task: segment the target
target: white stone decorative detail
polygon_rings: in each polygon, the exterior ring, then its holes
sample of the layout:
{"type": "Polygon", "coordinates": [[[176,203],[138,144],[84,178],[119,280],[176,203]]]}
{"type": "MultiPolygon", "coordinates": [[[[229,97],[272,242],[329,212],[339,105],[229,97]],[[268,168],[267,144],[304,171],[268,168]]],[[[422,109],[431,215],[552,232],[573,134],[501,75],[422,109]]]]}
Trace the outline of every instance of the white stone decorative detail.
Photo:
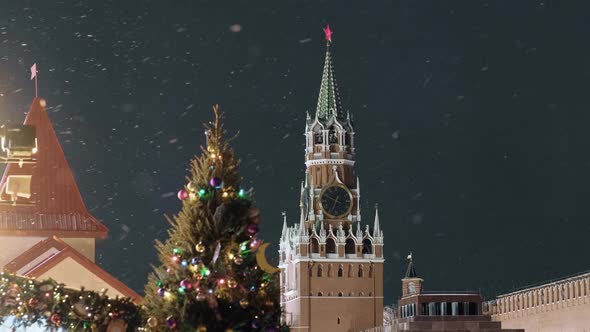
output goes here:
{"type": "Polygon", "coordinates": [[[346,239],[345,234],[342,223],[340,222],[338,226],[337,234],[337,238],[339,243],[345,243],[346,239]]]}
{"type": "Polygon", "coordinates": [[[345,159],[316,159],[312,160],[308,160],[304,163],[308,168],[313,165],[341,165],[354,166],[355,162],[356,161],[345,159]]]}
{"type": "Polygon", "coordinates": [[[326,241],[327,233],[326,235],[326,230],[322,227],[320,230],[319,236],[320,240],[320,242],[321,242],[325,243],[326,241]]]}
{"type": "Polygon", "coordinates": [[[363,235],[363,231],[362,233],[360,222],[357,223],[356,238],[358,239],[362,239],[363,235]]]}

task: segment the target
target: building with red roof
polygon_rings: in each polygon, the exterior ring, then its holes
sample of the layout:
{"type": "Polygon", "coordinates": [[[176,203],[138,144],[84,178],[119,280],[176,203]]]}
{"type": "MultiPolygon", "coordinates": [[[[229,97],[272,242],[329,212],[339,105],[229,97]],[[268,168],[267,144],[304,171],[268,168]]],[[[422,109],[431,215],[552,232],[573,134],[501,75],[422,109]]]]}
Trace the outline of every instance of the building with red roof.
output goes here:
{"type": "Polygon", "coordinates": [[[34,163],[8,163],[0,182],[0,268],[20,275],[42,279],[52,278],[73,288],[83,287],[89,290],[100,290],[106,287],[108,296],[130,297],[137,302],[141,300],[141,296],[98,266],[95,262],[95,248],[96,240],[106,238],[109,229],[89,212],[84,202],[45,108],[45,100],[35,97],[23,124],[35,127],[37,145],[34,163]]]}

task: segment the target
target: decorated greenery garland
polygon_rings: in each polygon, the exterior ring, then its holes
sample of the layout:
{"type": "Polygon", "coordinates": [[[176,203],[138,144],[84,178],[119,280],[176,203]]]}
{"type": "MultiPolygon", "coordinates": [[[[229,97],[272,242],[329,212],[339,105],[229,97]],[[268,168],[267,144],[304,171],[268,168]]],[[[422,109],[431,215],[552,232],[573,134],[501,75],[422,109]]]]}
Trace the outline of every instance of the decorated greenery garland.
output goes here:
{"type": "Polygon", "coordinates": [[[35,325],[51,328],[58,328],[62,327],[74,331],[105,331],[110,326],[126,326],[126,331],[135,331],[142,323],[141,308],[129,298],[109,298],[106,294],[106,290],[100,292],[70,289],[51,279],[41,281],[18,276],[4,272],[0,272],[0,325],[4,322],[7,317],[14,316],[13,327],[17,328],[35,325]]]}

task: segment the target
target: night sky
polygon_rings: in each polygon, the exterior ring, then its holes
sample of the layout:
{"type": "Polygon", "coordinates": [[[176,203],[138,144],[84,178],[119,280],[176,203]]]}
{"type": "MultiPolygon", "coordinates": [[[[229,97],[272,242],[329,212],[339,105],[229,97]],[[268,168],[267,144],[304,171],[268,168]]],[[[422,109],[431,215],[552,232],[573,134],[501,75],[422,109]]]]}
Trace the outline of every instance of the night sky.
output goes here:
{"type": "Polygon", "coordinates": [[[154,239],[165,239],[167,224],[162,214],[174,214],[181,206],[174,193],[184,184],[188,162],[205,142],[201,123],[212,118],[211,105],[218,102],[226,113],[228,131],[241,133],[234,146],[243,163],[241,170],[246,187],[254,186],[256,203],[262,211],[262,238],[277,244],[281,228],[281,211],[286,210],[290,224],[298,221],[299,186],[304,174],[304,112],[315,111],[325,52],[322,28],[328,22],[332,28],[335,68],[344,108],[354,113],[357,148],[357,170],[361,183],[363,223],[373,223],[373,205],[379,202],[386,252],[385,303],[392,303],[398,299],[407,253],[413,250],[418,274],[425,279],[427,290],[480,290],[488,297],[522,286],[590,269],[588,240],[590,236],[590,96],[590,25],[587,2],[519,1],[187,1],[34,1],[6,0],[0,1],[0,122],[21,123],[34,95],[34,85],[29,79],[29,66],[38,63],[40,96],[47,99],[50,116],[89,210],[110,228],[110,236],[98,244],[97,263],[141,293],[151,264],[156,262],[154,239]]]}

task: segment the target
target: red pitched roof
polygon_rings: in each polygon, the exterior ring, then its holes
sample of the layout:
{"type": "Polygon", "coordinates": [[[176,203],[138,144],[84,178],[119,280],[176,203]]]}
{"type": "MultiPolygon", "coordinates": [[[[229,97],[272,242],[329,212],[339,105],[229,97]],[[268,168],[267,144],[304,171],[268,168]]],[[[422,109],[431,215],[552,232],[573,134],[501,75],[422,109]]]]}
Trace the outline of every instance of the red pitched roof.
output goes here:
{"type": "Polygon", "coordinates": [[[23,268],[27,268],[19,274],[31,278],[36,278],[42,275],[54,267],[67,258],[71,258],[126,297],[131,298],[134,302],[139,303],[142,301],[142,297],[123,283],[102,269],[96,264],[81,254],[73,248],[58,238],[54,236],[40,242],[7,264],[4,268],[10,272],[15,273],[23,268]],[[57,251],[41,261],[36,263],[32,262],[40,256],[53,248],[57,251]]]}
{"type": "MultiPolygon", "coordinates": [[[[44,106],[46,102],[39,98],[35,98],[23,124],[35,126],[36,130],[38,149],[36,156],[37,160],[36,164],[24,164],[21,168],[16,164],[8,164],[6,168],[0,183],[0,188],[5,184],[9,175],[32,175],[31,182],[31,195],[30,202],[35,204],[28,206],[0,205],[0,235],[33,235],[50,236],[55,234],[64,237],[106,237],[108,229],[89,213],[84,203],[72,173],[44,106]]],[[[0,197],[5,200],[10,198],[5,194],[0,197]]]]}

